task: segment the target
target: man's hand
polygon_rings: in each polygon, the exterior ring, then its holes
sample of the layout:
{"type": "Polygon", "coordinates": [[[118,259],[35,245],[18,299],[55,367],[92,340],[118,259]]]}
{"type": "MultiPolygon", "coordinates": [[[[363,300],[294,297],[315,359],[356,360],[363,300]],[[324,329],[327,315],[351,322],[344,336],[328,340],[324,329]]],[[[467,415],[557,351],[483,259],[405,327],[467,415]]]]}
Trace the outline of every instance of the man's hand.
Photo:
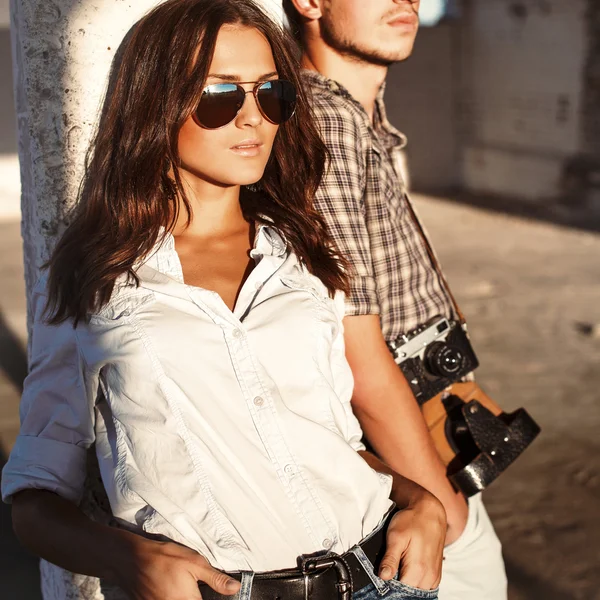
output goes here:
{"type": "Polygon", "coordinates": [[[399,569],[399,580],[406,585],[426,590],[437,588],[441,578],[444,542],[446,535],[446,520],[443,505],[432,495],[424,490],[421,497],[396,514],[392,519],[387,532],[387,549],[380,566],[379,575],[381,579],[390,580],[399,569]]]}
{"type": "Polygon", "coordinates": [[[399,569],[399,577],[402,583],[425,590],[433,589],[439,586],[447,527],[446,513],[443,505],[435,496],[419,485],[397,473],[369,451],[359,451],[359,455],[377,472],[388,474],[392,476],[391,498],[400,510],[392,519],[387,532],[387,548],[379,568],[380,579],[390,580],[399,569]]]}
{"type": "Polygon", "coordinates": [[[204,557],[188,548],[172,542],[161,542],[140,538],[132,554],[132,562],[120,566],[115,572],[115,582],[134,600],[201,600],[198,582],[204,582],[217,592],[226,595],[234,595],[240,588],[240,582],[213,568],[204,557]]]}

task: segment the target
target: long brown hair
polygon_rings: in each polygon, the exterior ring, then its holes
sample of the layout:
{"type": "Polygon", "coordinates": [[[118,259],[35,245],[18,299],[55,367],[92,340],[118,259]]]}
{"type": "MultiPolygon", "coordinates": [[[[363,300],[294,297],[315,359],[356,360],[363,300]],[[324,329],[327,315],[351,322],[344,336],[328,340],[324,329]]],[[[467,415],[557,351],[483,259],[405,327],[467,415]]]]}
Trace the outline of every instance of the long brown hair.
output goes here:
{"type": "Polygon", "coordinates": [[[111,75],[112,87],[107,95],[97,132],[86,161],[86,171],[72,221],[57,245],[49,262],[48,303],[50,322],[58,323],[72,317],[76,323],[109,302],[117,278],[125,273],[139,284],[134,269],[135,264],[149,254],[159,240],[161,226],[171,232],[177,218],[177,197],[182,199],[189,222],[191,211],[177,168],[170,170],[170,165],[179,165],[178,134],[183,124],[196,108],[211,62],[219,29],[227,23],[257,28],[270,43],[279,76],[292,82],[299,91],[295,115],[278,129],[271,156],[256,192],[243,187],[240,196],[241,207],[247,220],[270,220],[281,230],[293,250],[310,271],[321,279],[331,293],[337,289],[347,289],[346,263],[336,254],[323,219],[313,207],[313,198],[323,174],[327,151],[318,134],[299,74],[298,58],[292,39],[251,0],[166,0],[138,22],[121,49],[121,56],[111,75]]]}

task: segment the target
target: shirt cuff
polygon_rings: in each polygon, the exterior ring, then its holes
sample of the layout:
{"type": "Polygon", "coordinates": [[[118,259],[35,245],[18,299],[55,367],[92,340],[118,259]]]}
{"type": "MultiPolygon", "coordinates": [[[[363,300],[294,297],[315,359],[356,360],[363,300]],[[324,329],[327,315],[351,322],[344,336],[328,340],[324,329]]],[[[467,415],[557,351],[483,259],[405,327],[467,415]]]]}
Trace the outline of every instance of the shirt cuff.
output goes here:
{"type": "Polygon", "coordinates": [[[87,449],[76,445],[40,437],[19,435],[2,473],[2,498],[4,502],[10,503],[14,494],[25,489],[40,489],[53,492],[68,500],[78,504],[81,499],[86,472],[86,461],[87,449]]]}
{"type": "Polygon", "coordinates": [[[381,311],[379,305],[375,281],[371,277],[365,276],[355,276],[351,276],[351,288],[349,293],[345,299],[346,308],[345,309],[345,316],[355,316],[375,314],[379,315],[381,311]]]}

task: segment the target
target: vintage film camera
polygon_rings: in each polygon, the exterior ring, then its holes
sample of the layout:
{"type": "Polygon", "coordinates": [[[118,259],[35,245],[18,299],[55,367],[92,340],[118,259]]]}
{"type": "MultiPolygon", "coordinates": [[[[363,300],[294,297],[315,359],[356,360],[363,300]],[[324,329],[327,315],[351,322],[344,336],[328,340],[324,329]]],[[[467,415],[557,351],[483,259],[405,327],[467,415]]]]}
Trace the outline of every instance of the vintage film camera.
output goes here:
{"type": "Polygon", "coordinates": [[[389,344],[394,359],[404,373],[420,406],[437,450],[447,469],[447,475],[455,487],[468,497],[484,489],[493,481],[518,457],[540,432],[540,428],[523,408],[507,414],[473,381],[463,381],[479,364],[466,332],[461,324],[437,315],[426,323],[389,344]]]}
{"type": "Polygon", "coordinates": [[[395,360],[402,370],[417,400],[421,405],[470,373],[480,365],[466,333],[460,324],[442,317],[436,316],[423,325],[388,344],[395,360]]]}

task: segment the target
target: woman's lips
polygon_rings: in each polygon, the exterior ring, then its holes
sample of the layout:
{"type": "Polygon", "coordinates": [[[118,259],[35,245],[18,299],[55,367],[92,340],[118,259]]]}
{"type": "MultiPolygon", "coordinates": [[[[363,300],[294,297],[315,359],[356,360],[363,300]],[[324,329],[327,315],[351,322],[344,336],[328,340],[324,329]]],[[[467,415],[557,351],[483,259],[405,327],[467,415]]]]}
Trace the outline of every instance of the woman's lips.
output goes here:
{"type": "Polygon", "coordinates": [[[233,152],[240,156],[247,157],[254,157],[260,154],[263,144],[260,140],[246,140],[230,148],[232,152],[233,152]]]}

